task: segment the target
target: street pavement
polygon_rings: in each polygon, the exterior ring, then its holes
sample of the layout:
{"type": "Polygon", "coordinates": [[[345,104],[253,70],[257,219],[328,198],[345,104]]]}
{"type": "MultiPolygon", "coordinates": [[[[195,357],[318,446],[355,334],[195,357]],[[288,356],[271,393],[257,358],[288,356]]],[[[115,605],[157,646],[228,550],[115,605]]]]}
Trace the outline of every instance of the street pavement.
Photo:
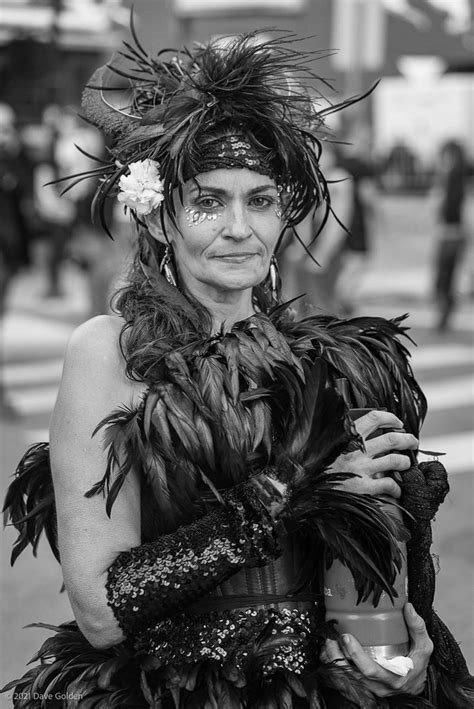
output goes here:
{"type": "MultiPolygon", "coordinates": [[[[474,319],[468,268],[463,270],[459,305],[449,331],[438,333],[434,328],[436,313],[429,297],[431,240],[418,200],[404,198],[385,198],[383,205],[383,229],[376,243],[364,285],[358,313],[390,317],[407,312],[417,346],[410,346],[413,368],[428,398],[429,412],[422,432],[420,449],[445,452],[443,459],[450,476],[451,492],[435,521],[433,552],[440,558],[435,607],[461,644],[470,667],[474,671],[474,624],[472,600],[474,588],[474,548],[472,544],[474,368],[472,340],[474,319]]],[[[17,462],[27,445],[47,438],[49,418],[55,401],[66,343],[73,329],[87,316],[88,294],[84,274],[70,264],[65,269],[66,296],[62,299],[47,299],[42,296],[46,286],[43,269],[39,266],[18,278],[12,292],[2,334],[3,380],[18,416],[1,421],[2,456],[0,462],[2,489],[6,487],[17,462]]],[[[72,618],[66,594],[59,592],[62,583],[60,571],[45,542],[40,545],[36,561],[27,550],[11,571],[9,567],[9,555],[14,532],[8,527],[2,536],[1,550],[2,590],[2,634],[0,683],[22,675],[26,663],[49,632],[38,629],[21,629],[27,624],[40,621],[54,624],[72,618]]],[[[0,707],[11,706],[6,698],[1,697],[0,707]]]]}

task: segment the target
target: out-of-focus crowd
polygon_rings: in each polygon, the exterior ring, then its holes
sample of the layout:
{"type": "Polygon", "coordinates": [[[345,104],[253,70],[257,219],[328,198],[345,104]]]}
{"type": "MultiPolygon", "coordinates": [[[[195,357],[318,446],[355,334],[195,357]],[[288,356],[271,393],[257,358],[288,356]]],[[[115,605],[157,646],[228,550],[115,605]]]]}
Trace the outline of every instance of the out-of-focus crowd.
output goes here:
{"type": "MultiPolygon", "coordinates": [[[[42,255],[43,265],[47,277],[43,298],[61,298],[64,294],[64,264],[66,260],[74,261],[87,275],[90,299],[90,315],[107,312],[109,308],[110,287],[120,267],[120,250],[113,250],[106,235],[91,221],[91,203],[97,184],[92,178],[80,181],[70,190],[62,194],[69,183],[61,183],[61,178],[90,171],[103,158],[106,147],[99,132],[84,121],[75,107],[51,105],[44,110],[41,123],[18,127],[14,110],[8,104],[0,104],[0,312],[4,313],[10,288],[16,275],[31,266],[39,251],[42,255]]],[[[123,216],[118,209],[114,215],[117,222],[115,232],[121,232],[123,216]]]]}
{"type": "MultiPolygon", "coordinates": [[[[111,200],[109,222],[120,243],[112,245],[101,229],[91,223],[91,202],[97,185],[94,179],[80,181],[63,195],[62,177],[88,172],[103,157],[107,148],[98,132],[79,117],[78,108],[52,105],[44,110],[40,124],[18,127],[14,111],[7,104],[0,104],[0,310],[4,311],[10,285],[16,274],[30,265],[37,246],[41,243],[46,276],[45,299],[62,297],[65,260],[74,261],[84,272],[89,287],[90,315],[107,312],[112,288],[123,265],[123,246],[130,230],[128,218],[111,200]]],[[[414,158],[401,146],[396,146],[384,160],[374,160],[367,124],[355,121],[334,142],[326,141],[322,158],[322,168],[331,184],[331,213],[318,238],[313,240],[321,225],[322,213],[318,210],[297,227],[298,240],[284,238],[279,260],[287,299],[305,293],[294,305],[301,314],[324,311],[348,317],[356,311],[376,230],[379,189],[397,190],[408,179],[412,188],[416,177],[414,158]],[[306,257],[303,243],[319,266],[306,257]]],[[[456,302],[456,276],[468,239],[463,213],[471,173],[462,145],[453,139],[441,146],[431,175],[422,177],[432,218],[434,249],[432,291],[438,310],[438,326],[440,330],[447,328],[456,302]]]]}
{"type": "Polygon", "coordinates": [[[296,305],[302,315],[316,310],[349,317],[357,311],[372,249],[379,232],[380,191],[415,193],[421,189],[425,194],[426,228],[432,231],[433,247],[431,293],[437,312],[437,330],[442,331],[448,329],[457,300],[457,281],[463,256],[472,245],[472,238],[465,216],[465,208],[471,189],[472,169],[460,140],[449,140],[439,146],[431,175],[417,173],[415,157],[402,145],[396,146],[384,160],[373,160],[369,132],[365,124],[354,122],[339,141],[324,145],[322,160],[323,170],[330,181],[331,211],[324,228],[314,241],[315,235],[321,225],[321,213],[308,217],[296,230],[320,268],[304,256],[304,250],[295,241],[286,249],[284,262],[286,294],[289,298],[303,292],[307,294],[296,305]]]}

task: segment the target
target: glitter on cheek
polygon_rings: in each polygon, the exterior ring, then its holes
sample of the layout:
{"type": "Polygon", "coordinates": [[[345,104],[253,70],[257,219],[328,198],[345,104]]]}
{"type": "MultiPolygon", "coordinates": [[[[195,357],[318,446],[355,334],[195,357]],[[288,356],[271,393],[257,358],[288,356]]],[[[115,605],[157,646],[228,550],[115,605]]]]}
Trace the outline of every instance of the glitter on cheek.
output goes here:
{"type": "Polygon", "coordinates": [[[222,214],[214,212],[202,212],[198,209],[190,207],[185,207],[186,219],[188,226],[194,226],[202,224],[206,220],[211,221],[215,221],[217,218],[222,216],[222,214]]]}
{"type": "Polygon", "coordinates": [[[280,198],[279,197],[276,205],[275,208],[275,213],[278,219],[281,219],[283,212],[282,203],[280,198]]]}

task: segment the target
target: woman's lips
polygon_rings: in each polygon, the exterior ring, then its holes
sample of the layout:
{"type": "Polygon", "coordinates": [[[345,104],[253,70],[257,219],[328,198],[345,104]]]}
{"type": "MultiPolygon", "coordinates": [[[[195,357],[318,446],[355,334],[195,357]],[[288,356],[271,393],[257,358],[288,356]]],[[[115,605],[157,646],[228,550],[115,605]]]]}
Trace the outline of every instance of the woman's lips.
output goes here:
{"type": "Polygon", "coordinates": [[[255,252],[243,252],[245,253],[240,253],[218,254],[212,256],[212,258],[229,262],[238,263],[242,263],[253,258],[259,255],[255,252]]]}

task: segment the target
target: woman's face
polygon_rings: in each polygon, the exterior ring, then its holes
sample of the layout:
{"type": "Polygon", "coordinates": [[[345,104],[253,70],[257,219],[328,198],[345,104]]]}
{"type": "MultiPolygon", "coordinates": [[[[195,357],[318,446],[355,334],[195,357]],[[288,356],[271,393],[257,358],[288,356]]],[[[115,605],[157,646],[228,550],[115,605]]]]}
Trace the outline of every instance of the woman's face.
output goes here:
{"type": "Polygon", "coordinates": [[[247,169],[225,168],[201,174],[186,183],[183,189],[183,205],[176,197],[178,231],[170,225],[168,229],[168,238],[173,247],[176,262],[181,280],[194,296],[205,295],[218,299],[225,298],[228,294],[250,289],[264,280],[268,273],[270,260],[276,246],[282,225],[281,214],[281,203],[275,182],[270,178],[247,169]]]}

